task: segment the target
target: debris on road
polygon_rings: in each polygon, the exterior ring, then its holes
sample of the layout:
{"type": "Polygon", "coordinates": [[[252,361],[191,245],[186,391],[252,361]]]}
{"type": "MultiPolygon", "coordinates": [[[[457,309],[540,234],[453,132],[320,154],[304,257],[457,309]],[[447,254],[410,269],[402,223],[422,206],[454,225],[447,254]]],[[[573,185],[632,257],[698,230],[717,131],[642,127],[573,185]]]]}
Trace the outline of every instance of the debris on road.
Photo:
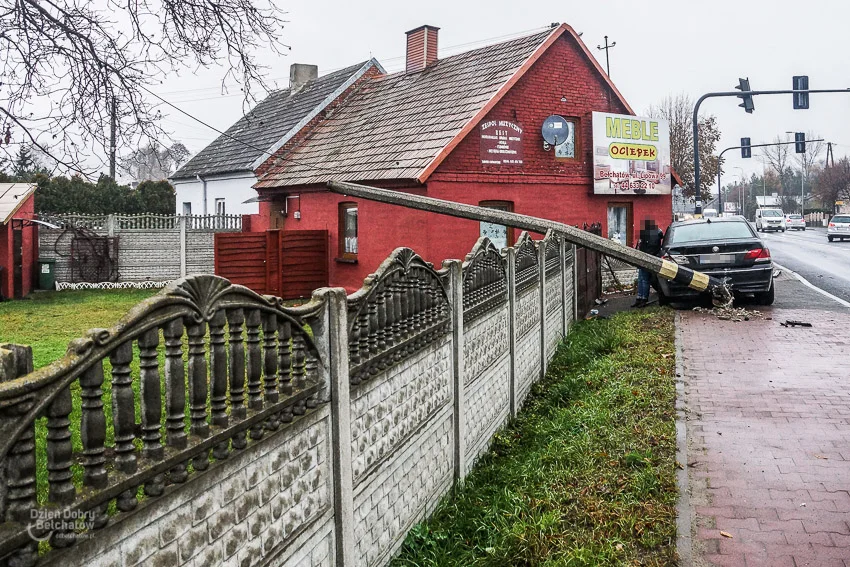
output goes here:
{"type": "Polygon", "coordinates": [[[780,325],[784,327],[812,327],[811,323],[793,320],[786,320],[784,323],[780,322],[780,325]]]}
{"type": "Polygon", "coordinates": [[[702,307],[696,307],[692,310],[716,316],[719,320],[729,320],[734,322],[747,321],[753,318],[762,318],[763,316],[761,312],[757,310],[748,310],[744,308],[737,308],[730,306],[724,307],[715,307],[710,309],[702,307]]]}

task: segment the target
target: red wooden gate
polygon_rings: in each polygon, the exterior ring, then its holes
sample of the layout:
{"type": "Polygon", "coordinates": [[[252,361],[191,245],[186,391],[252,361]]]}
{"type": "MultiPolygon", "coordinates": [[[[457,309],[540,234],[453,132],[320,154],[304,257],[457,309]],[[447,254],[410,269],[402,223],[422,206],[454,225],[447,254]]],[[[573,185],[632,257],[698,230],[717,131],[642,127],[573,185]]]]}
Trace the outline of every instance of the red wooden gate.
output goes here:
{"type": "Polygon", "coordinates": [[[215,274],[228,279],[233,283],[243,285],[259,293],[279,296],[285,299],[308,298],[314,289],[328,285],[328,236],[327,231],[291,231],[270,230],[263,232],[227,233],[215,233],[215,274]]]}

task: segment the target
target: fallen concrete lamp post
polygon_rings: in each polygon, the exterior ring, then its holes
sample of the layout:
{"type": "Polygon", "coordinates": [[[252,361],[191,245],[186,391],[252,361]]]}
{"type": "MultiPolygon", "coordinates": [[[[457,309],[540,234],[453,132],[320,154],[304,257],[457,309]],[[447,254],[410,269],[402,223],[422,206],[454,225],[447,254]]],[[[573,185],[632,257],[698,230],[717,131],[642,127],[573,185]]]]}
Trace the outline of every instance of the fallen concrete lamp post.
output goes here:
{"type": "Polygon", "coordinates": [[[570,243],[590,249],[620,260],[630,265],[649,270],[663,278],[684,284],[697,291],[710,291],[715,306],[729,306],[732,301],[732,295],[728,287],[723,281],[701,272],[695,271],[672,262],[619,244],[610,240],[562,223],[521,214],[448,201],[392,190],[383,189],[351,183],[331,181],[326,186],[335,193],[462,218],[498,224],[545,234],[549,230],[562,235],[570,243]]]}

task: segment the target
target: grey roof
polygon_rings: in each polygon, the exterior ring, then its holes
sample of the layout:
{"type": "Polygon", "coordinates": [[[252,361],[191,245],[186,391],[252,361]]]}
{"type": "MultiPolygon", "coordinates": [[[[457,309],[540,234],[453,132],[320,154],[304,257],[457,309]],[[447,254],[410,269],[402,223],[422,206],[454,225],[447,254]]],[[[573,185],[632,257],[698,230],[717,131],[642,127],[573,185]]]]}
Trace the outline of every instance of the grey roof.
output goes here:
{"type": "Polygon", "coordinates": [[[169,178],[174,179],[193,178],[197,175],[205,176],[244,171],[253,171],[257,166],[256,162],[274,152],[291,136],[295,134],[292,130],[307,118],[320,111],[336,97],[328,99],[335,93],[339,94],[374,64],[380,66],[374,59],[356,64],[323,76],[309,82],[293,94],[289,88],[273,92],[226,131],[192,158],[169,178]]]}

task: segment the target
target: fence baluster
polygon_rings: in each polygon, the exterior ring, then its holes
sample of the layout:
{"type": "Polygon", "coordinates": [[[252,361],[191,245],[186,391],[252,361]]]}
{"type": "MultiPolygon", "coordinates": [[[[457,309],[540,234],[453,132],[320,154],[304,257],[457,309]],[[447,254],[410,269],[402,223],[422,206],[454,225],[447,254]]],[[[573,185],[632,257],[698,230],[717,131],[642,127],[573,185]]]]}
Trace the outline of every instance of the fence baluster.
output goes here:
{"type": "MultiPolygon", "coordinates": [[[[132,359],[132,343],[128,341],[115,349],[110,356],[110,360],[112,367],[112,406],[115,449],[115,465],[118,470],[128,474],[135,473],[137,469],[137,459],[133,442],[135,437],[134,431],[135,425],[135,403],[131,376],[130,363],[132,359]]],[[[122,511],[130,511],[137,506],[136,490],[132,488],[121,493],[117,499],[117,508],[122,511]]]]}
{"type": "MultiPolygon", "coordinates": [[[[47,464],[49,489],[48,500],[52,503],[61,505],[70,503],[74,501],[76,494],[72,479],[71,465],[73,457],[69,416],[72,410],[72,401],[70,387],[66,387],[61,389],[49,405],[46,412],[47,418],[47,464]]],[[[74,539],[74,532],[69,530],[56,530],[50,538],[51,544],[57,547],[66,547],[72,544],[74,539]]]]}
{"type": "MultiPolygon", "coordinates": [[[[210,404],[211,408],[211,421],[214,426],[227,427],[230,419],[226,413],[227,401],[226,397],[227,387],[227,355],[225,347],[224,326],[226,322],[226,316],[223,309],[219,309],[209,321],[210,346],[211,386],[210,404]]],[[[213,455],[217,460],[226,459],[229,455],[229,442],[225,441],[216,445],[213,449],[213,455]]]]}
{"type": "MultiPolygon", "coordinates": [[[[263,409],[262,387],[262,364],[263,360],[260,345],[260,327],[262,320],[261,312],[257,309],[248,310],[246,318],[247,339],[246,343],[247,357],[248,408],[258,410],[263,409]]],[[[251,428],[250,435],[252,439],[260,439],[263,435],[263,427],[261,422],[251,428]]]]}
{"type": "MultiPolygon", "coordinates": [[[[205,353],[204,337],[207,325],[203,322],[198,323],[192,322],[187,325],[189,359],[188,363],[189,381],[189,405],[191,428],[192,433],[202,438],[206,438],[209,434],[209,425],[207,421],[207,398],[208,388],[207,363],[205,353]]],[[[192,467],[197,470],[205,470],[209,464],[208,453],[192,459],[192,467]]]]}
{"type": "MultiPolygon", "coordinates": [[[[32,521],[31,511],[37,507],[36,490],[35,423],[30,423],[21,433],[17,440],[10,449],[5,473],[7,486],[7,497],[6,520],[27,524],[32,521]]],[[[34,566],[37,558],[37,544],[33,542],[25,545],[16,551],[10,559],[9,565],[34,566]]],[[[10,409],[17,415],[25,415],[26,407],[18,406],[10,409]]]]}
{"type": "MultiPolygon", "coordinates": [[[[292,338],[293,364],[292,378],[295,388],[302,390],[305,386],[306,367],[305,354],[305,340],[303,334],[299,332],[294,334],[292,338]]],[[[305,411],[305,402],[299,401],[292,410],[295,415],[303,415],[305,411]]]]}
{"type": "MultiPolygon", "coordinates": [[[[155,461],[161,460],[164,454],[161,438],[162,400],[160,375],[157,354],[157,348],[159,344],[159,331],[156,327],[142,334],[138,339],[140,376],[140,394],[141,400],[143,455],[148,459],[155,461]]],[[[144,491],[149,496],[160,496],[164,488],[164,474],[155,476],[145,484],[144,491]]]]}
{"type": "MultiPolygon", "coordinates": [[[[280,389],[281,393],[285,396],[289,396],[293,394],[292,378],[291,355],[291,323],[288,321],[282,321],[279,328],[278,341],[280,389]]],[[[280,415],[280,421],[287,423],[291,422],[293,418],[291,406],[283,410],[280,415]]]]}
{"type": "Polygon", "coordinates": [[[98,361],[81,375],[80,379],[81,393],[81,415],[80,434],[83,448],[84,484],[92,488],[104,488],[107,484],[108,479],[105,465],[105,438],[106,430],[102,399],[102,385],[104,380],[103,361],[98,361]]]}
{"type": "MultiPolygon", "coordinates": [[[[273,313],[268,313],[263,316],[263,352],[264,396],[267,404],[273,404],[279,402],[279,396],[277,380],[278,378],[278,361],[276,336],[277,328],[277,315],[273,313]]],[[[271,430],[276,430],[279,426],[279,422],[276,415],[272,415],[266,420],[265,427],[271,430]]]]}
{"type": "MultiPolygon", "coordinates": [[[[247,414],[244,398],[246,374],[245,369],[245,348],[243,336],[243,327],[245,320],[244,309],[238,308],[227,311],[227,319],[229,327],[229,365],[231,418],[237,422],[246,418],[247,414]]],[[[247,445],[246,433],[243,431],[232,436],[232,445],[234,449],[244,449],[247,445]]]]}
{"type": "MultiPolygon", "coordinates": [[[[180,317],[163,326],[163,332],[165,344],[166,422],[166,441],[169,446],[181,449],[187,447],[187,439],[185,428],[186,383],[182,344],[183,322],[180,317]]],[[[171,482],[182,483],[188,478],[185,461],[169,470],[169,478],[171,482]]]]}

